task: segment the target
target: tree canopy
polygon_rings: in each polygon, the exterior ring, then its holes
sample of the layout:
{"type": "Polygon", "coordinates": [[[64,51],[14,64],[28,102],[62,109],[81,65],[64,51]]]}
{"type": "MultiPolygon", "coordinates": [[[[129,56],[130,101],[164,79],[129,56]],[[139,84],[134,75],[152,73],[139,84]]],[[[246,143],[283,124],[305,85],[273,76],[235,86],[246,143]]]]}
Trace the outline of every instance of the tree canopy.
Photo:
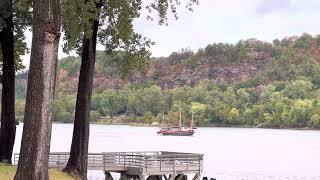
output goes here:
{"type": "MultiPolygon", "coordinates": [[[[139,18],[144,10],[148,19],[152,20],[157,18],[160,25],[167,24],[168,20],[168,10],[172,13],[175,18],[178,18],[177,6],[181,5],[181,1],[151,1],[145,4],[140,0],[103,0],[97,1],[91,0],[87,1],[63,0],[62,5],[63,23],[62,27],[65,34],[64,41],[64,51],[68,52],[75,49],[79,51],[81,47],[81,43],[84,36],[91,36],[91,27],[90,20],[94,19],[99,21],[98,40],[105,48],[106,53],[109,55],[110,59],[118,68],[118,73],[125,77],[127,76],[135,69],[143,70],[149,59],[150,54],[149,50],[150,46],[154,44],[150,39],[134,31],[133,23],[134,19],[139,18]]],[[[197,4],[199,0],[191,0],[184,4],[187,9],[192,10],[193,4],[197,4]]]]}
{"type": "MultiPolygon", "coordinates": [[[[12,0],[12,5],[7,3],[10,1],[1,1],[0,6],[0,32],[6,25],[4,19],[9,16],[10,16],[11,12],[13,16],[14,34],[14,50],[15,64],[15,68],[17,72],[24,69],[25,67],[22,62],[21,56],[27,54],[29,51],[26,45],[24,32],[29,28],[30,28],[31,22],[31,0],[14,0],[13,2],[12,0]]],[[[2,67],[1,62],[2,62],[2,58],[1,45],[0,47],[0,76],[2,71],[2,67]]]]}

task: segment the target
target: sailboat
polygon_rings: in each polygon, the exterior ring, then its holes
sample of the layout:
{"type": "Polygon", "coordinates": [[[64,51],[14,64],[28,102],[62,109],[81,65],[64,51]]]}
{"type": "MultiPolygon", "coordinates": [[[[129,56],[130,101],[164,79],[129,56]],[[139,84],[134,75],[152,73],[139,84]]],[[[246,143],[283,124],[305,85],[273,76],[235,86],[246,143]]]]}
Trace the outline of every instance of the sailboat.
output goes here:
{"type": "Polygon", "coordinates": [[[185,127],[182,126],[181,111],[181,107],[180,110],[180,115],[179,122],[179,126],[169,127],[164,127],[164,111],[163,113],[162,126],[158,132],[157,132],[158,134],[174,136],[192,136],[195,132],[192,126],[193,126],[193,115],[194,113],[192,111],[192,116],[191,123],[189,128],[185,127]]]}

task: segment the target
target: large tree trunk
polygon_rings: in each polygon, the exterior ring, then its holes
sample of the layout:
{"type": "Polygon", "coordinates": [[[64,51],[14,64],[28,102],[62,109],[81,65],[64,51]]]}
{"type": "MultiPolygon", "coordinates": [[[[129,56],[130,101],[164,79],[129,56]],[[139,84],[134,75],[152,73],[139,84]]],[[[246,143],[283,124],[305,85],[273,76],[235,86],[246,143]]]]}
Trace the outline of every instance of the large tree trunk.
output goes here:
{"type": "Polygon", "coordinates": [[[3,63],[2,72],[3,70],[2,78],[3,82],[2,83],[1,120],[0,137],[0,162],[12,163],[11,162],[12,153],[15,139],[16,126],[15,117],[15,72],[14,63],[15,65],[14,58],[14,43],[13,24],[12,13],[9,17],[5,18],[5,22],[6,26],[0,33],[0,40],[2,52],[3,59],[3,63]]]}
{"type": "Polygon", "coordinates": [[[28,79],[26,103],[22,139],[21,143],[20,156],[17,171],[14,180],[48,180],[48,160],[50,148],[52,117],[52,107],[53,103],[56,77],[57,63],[58,47],[60,35],[60,0],[33,0],[33,32],[31,56],[28,79]]]}
{"type": "Polygon", "coordinates": [[[66,172],[71,172],[79,176],[83,180],[87,179],[87,164],[89,136],[89,124],[90,110],[93,82],[94,69],[95,65],[96,48],[97,34],[99,23],[98,21],[93,21],[92,26],[92,33],[91,38],[86,38],[83,40],[82,59],[80,71],[79,81],[78,88],[76,106],[75,117],[72,142],[69,160],[64,170],[66,172]]]}

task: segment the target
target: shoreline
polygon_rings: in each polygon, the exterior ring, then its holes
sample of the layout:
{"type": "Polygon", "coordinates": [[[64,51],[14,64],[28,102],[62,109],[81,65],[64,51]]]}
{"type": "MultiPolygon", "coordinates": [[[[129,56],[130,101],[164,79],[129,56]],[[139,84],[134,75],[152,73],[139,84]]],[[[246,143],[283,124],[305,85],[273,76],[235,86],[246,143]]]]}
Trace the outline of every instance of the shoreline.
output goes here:
{"type": "MultiPolygon", "coordinates": [[[[297,128],[290,128],[272,127],[263,127],[244,125],[220,125],[210,124],[212,125],[204,126],[198,126],[194,128],[239,128],[258,129],[264,129],[283,130],[320,130],[320,128],[311,128],[307,127],[297,128]]],[[[129,123],[119,122],[115,123],[103,122],[90,122],[90,124],[105,125],[120,125],[138,127],[159,127],[161,126],[142,123],[129,123]]],[[[74,124],[70,122],[53,121],[53,123],[66,124],[74,124]]]]}

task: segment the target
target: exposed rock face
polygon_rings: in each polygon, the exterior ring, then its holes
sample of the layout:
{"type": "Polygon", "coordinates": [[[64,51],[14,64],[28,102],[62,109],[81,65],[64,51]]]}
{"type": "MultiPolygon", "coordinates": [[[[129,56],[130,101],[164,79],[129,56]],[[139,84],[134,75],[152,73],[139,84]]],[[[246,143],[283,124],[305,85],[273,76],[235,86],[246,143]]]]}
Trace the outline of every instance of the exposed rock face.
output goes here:
{"type": "MultiPolygon", "coordinates": [[[[272,49],[255,48],[254,46],[246,50],[245,56],[236,56],[236,59],[228,59],[227,63],[220,63],[213,57],[199,56],[201,57],[193,56],[196,58],[180,60],[174,62],[170,60],[170,57],[166,58],[154,58],[147,66],[144,73],[134,72],[131,76],[124,80],[118,75],[113,72],[109,73],[106,75],[102,73],[101,67],[96,64],[96,71],[94,77],[94,90],[99,91],[109,88],[118,89],[127,84],[140,85],[151,80],[163,89],[180,87],[185,85],[190,86],[194,86],[203,80],[213,80],[219,83],[228,84],[240,81],[246,80],[260,74],[263,75],[272,59],[272,49]]],[[[78,83],[78,74],[70,76],[66,70],[60,68],[58,75],[58,87],[67,92],[73,93],[76,92],[78,83]]],[[[311,56],[320,64],[320,46],[311,46],[308,50],[311,56]]],[[[293,63],[300,61],[304,53],[302,49],[297,49],[296,47],[294,59],[291,59],[293,63]]],[[[25,87],[27,78],[21,78],[17,77],[17,83],[25,87]]],[[[230,58],[222,54],[218,55],[218,58],[225,56],[224,58],[230,58]]]]}
{"type": "Polygon", "coordinates": [[[156,80],[157,84],[163,88],[173,88],[186,85],[193,86],[197,84],[202,80],[214,80],[220,83],[231,83],[247,79],[259,73],[263,69],[264,65],[262,64],[251,64],[245,63],[243,64],[216,65],[204,64],[200,65],[193,69],[175,66],[167,67],[162,66],[154,67],[156,73],[159,73],[159,77],[156,80]]]}
{"type": "MultiPolygon", "coordinates": [[[[193,86],[197,85],[200,81],[205,80],[214,80],[219,83],[227,83],[227,84],[239,81],[245,80],[261,72],[265,66],[262,64],[250,64],[246,63],[242,64],[218,65],[212,65],[204,64],[200,65],[193,69],[184,67],[180,65],[169,65],[165,63],[154,63],[148,67],[145,74],[143,74],[136,72],[132,75],[126,80],[122,80],[119,76],[100,76],[96,75],[94,79],[94,86],[95,90],[102,90],[108,88],[118,89],[122,87],[127,83],[134,84],[138,85],[148,80],[155,81],[157,85],[164,89],[171,88],[175,88],[187,85],[189,86],[193,86]]],[[[69,92],[74,92],[76,89],[78,81],[77,77],[71,77],[59,76],[59,80],[58,80],[65,90],[69,92]]],[[[59,73],[63,73],[62,69],[59,73]]]]}
{"type": "MultiPolygon", "coordinates": [[[[254,63],[238,63],[221,65],[212,63],[208,60],[202,59],[196,67],[188,67],[182,64],[170,65],[166,59],[159,59],[151,62],[147,67],[145,73],[135,72],[125,80],[121,79],[119,75],[110,75],[106,76],[101,74],[96,73],[93,82],[95,90],[100,91],[109,88],[118,89],[122,87],[126,84],[134,84],[138,85],[147,81],[153,81],[163,89],[180,87],[185,85],[194,86],[203,80],[214,80],[219,83],[225,83],[227,84],[247,79],[263,71],[266,66],[267,60],[259,60],[254,63]]],[[[78,83],[78,75],[73,76],[69,76],[67,71],[61,68],[58,73],[58,85],[67,92],[76,92],[78,83]]],[[[16,83],[25,87],[27,83],[27,79],[17,78],[16,83]]],[[[261,56],[261,54],[256,54],[258,60],[261,56]]]]}

